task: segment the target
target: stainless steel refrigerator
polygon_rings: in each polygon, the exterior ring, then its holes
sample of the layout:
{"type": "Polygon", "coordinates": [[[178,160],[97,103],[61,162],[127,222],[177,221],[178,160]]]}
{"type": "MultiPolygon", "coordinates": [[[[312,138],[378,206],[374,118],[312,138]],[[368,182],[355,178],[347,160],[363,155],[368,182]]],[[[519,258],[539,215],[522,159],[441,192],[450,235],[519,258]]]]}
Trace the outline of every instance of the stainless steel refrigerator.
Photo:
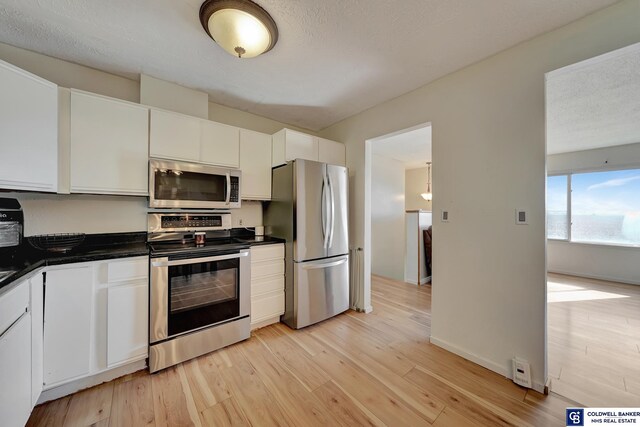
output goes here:
{"type": "Polygon", "coordinates": [[[321,321],[349,309],[348,207],[348,172],[345,167],[298,159],[272,170],[272,200],[265,209],[265,225],[269,234],[286,239],[285,311],[282,321],[292,328],[298,329],[321,321]]]}

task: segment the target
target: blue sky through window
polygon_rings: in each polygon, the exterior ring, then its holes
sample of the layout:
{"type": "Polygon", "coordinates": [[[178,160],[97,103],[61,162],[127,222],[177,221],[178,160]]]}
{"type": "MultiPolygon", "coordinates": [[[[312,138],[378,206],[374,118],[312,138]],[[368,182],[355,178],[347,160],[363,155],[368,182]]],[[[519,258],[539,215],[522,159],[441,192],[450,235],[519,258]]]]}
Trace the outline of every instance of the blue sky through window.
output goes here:
{"type": "Polygon", "coordinates": [[[640,169],[624,170],[576,174],[572,175],[572,192],[571,196],[572,216],[572,240],[591,242],[631,244],[640,244],[640,169]]]}

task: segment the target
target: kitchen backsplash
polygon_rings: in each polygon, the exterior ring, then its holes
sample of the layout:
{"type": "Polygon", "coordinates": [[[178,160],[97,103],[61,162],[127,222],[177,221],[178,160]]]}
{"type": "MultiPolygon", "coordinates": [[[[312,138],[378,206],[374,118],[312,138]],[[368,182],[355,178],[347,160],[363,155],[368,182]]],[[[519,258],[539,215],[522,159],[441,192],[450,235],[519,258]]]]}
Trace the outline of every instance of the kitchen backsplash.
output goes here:
{"type": "MultiPolygon", "coordinates": [[[[76,232],[89,233],[101,233],[143,231],[147,229],[146,218],[148,207],[148,199],[141,197],[107,196],[91,195],[67,195],[32,193],[0,193],[1,198],[14,198],[19,200],[23,208],[25,220],[25,236],[43,234],[76,232]]],[[[242,208],[231,210],[233,227],[262,225],[262,203],[253,201],[242,201],[242,208]]]]}

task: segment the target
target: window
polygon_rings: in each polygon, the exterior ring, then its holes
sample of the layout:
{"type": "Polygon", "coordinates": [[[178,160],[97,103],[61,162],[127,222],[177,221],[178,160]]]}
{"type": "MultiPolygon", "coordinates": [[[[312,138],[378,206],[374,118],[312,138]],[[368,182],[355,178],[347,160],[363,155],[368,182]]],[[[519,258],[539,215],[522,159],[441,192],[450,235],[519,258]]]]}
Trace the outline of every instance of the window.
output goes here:
{"type": "Polygon", "coordinates": [[[557,239],[568,239],[568,225],[569,221],[568,214],[568,175],[560,175],[558,176],[549,176],[547,182],[547,234],[548,238],[557,239]]]}
{"type": "Polygon", "coordinates": [[[547,184],[547,207],[548,239],[562,239],[580,242],[626,245],[640,245],[640,169],[624,170],[572,174],[568,175],[549,176],[547,184]],[[571,222],[568,222],[567,208],[570,204],[571,222]],[[567,181],[572,186],[569,193],[567,181]]]}

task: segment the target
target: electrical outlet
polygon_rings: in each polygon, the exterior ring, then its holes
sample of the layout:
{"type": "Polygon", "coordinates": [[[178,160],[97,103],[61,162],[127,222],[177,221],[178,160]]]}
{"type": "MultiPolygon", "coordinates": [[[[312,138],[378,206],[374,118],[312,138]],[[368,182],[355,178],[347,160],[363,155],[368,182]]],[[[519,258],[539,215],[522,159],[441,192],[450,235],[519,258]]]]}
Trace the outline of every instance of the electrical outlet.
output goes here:
{"type": "Polygon", "coordinates": [[[243,224],[243,220],[241,217],[239,220],[239,225],[242,226],[243,224]]]}

